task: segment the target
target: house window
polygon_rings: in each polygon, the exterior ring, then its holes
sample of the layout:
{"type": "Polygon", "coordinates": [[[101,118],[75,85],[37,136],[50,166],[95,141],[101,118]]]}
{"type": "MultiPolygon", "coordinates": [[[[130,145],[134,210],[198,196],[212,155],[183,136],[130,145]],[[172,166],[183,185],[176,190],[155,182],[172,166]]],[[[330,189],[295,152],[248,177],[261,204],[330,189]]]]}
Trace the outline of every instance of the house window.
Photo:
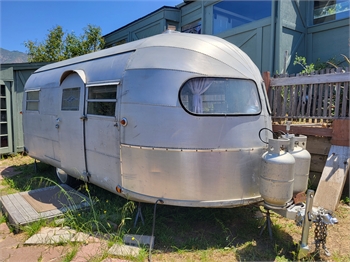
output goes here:
{"type": "Polygon", "coordinates": [[[218,3],[213,6],[213,34],[217,34],[240,26],[246,24],[271,16],[272,1],[229,1],[225,0],[218,3]]]}
{"type": "Polygon", "coordinates": [[[5,85],[1,85],[0,88],[0,111],[1,115],[0,122],[0,147],[8,147],[8,133],[7,124],[8,126],[7,119],[7,110],[6,91],[6,87],[5,85]]]}
{"type": "Polygon", "coordinates": [[[339,19],[348,18],[350,13],[350,7],[349,0],[329,0],[325,1],[314,1],[313,16],[313,24],[318,24],[330,21],[339,20],[339,19]]]}
{"type": "Polygon", "coordinates": [[[255,115],[261,113],[261,106],[257,88],[254,82],[250,80],[240,79],[207,78],[194,78],[186,82],[180,90],[180,100],[181,104],[187,112],[197,115],[216,115],[220,116],[233,115],[255,115]]]}
{"type": "Polygon", "coordinates": [[[39,90],[30,90],[26,91],[26,110],[29,111],[39,111],[39,90]]]}
{"type": "Polygon", "coordinates": [[[104,85],[100,86],[92,86],[88,87],[87,113],[88,114],[108,116],[115,116],[116,101],[117,87],[116,85],[104,85]]]}
{"type": "Polygon", "coordinates": [[[181,32],[187,33],[200,34],[201,34],[201,20],[199,20],[185,25],[183,27],[182,25],[181,32]]]}
{"type": "Polygon", "coordinates": [[[79,106],[80,92],[80,88],[78,87],[74,88],[71,88],[63,89],[62,98],[61,110],[66,111],[79,111],[79,106]]]}

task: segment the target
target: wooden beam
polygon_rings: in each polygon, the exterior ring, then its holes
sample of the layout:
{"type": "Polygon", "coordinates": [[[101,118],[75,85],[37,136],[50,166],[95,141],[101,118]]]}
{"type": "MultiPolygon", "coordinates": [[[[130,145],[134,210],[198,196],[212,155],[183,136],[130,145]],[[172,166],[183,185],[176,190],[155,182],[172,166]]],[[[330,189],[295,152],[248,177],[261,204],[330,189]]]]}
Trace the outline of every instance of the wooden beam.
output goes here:
{"type": "Polygon", "coordinates": [[[269,93],[270,83],[271,83],[270,72],[268,71],[264,72],[263,71],[263,75],[262,77],[264,81],[267,94],[269,93]]]}
{"type": "MultiPolygon", "coordinates": [[[[315,125],[291,125],[290,129],[290,133],[293,134],[299,134],[315,136],[332,137],[332,128],[315,125]]],[[[280,131],[286,132],[286,126],[284,125],[273,124],[273,132],[280,131]]]]}
{"type": "Polygon", "coordinates": [[[348,119],[337,119],[333,121],[332,126],[333,127],[332,138],[331,142],[333,145],[344,146],[350,147],[350,143],[349,139],[350,133],[350,120],[348,119]]]}
{"type": "Polygon", "coordinates": [[[282,86],[291,85],[312,84],[331,83],[344,82],[348,82],[350,78],[350,72],[346,72],[344,73],[338,73],[318,75],[302,76],[293,77],[275,78],[271,78],[271,81],[270,86],[282,86]]]}

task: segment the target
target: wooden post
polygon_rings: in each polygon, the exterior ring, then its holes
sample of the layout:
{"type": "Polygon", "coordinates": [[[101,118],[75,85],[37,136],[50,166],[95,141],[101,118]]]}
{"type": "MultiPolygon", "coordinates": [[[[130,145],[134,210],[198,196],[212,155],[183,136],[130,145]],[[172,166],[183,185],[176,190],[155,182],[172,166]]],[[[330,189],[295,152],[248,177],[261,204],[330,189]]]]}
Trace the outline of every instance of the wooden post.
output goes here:
{"type": "Polygon", "coordinates": [[[332,138],[331,142],[333,145],[344,146],[350,147],[350,121],[349,119],[335,119],[332,124],[333,131],[332,134],[332,138]]]}
{"type": "Polygon", "coordinates": [[[268,94],[270,86],[271,81],[270,77],[270,73],[269,71],[265,71],[264,73],[263,71],[263,77],[262,75],[265,85],[267,94],[268,94]]]}

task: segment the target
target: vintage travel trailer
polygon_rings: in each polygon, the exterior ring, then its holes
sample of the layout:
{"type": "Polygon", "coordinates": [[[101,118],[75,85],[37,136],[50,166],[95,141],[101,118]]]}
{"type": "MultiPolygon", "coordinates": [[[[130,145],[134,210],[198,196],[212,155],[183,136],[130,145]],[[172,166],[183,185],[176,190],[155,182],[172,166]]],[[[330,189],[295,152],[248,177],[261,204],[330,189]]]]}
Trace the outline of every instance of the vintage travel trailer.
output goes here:
{"type": "Polygon", "coordinates": [[[265,142],[272,138],[269,107],[262,77],[258,69],[248,56],[234,45],[218,37],[166,31],[165,33],[45,66],[36,71],[26,83],[23,104],[23,121],[25,148],[30,156],[57,168],[57,174],[61,181],[69,183],[75,177],[132,200],[153,203],[160,198],[168,205],[199,207],[232,207],[254,203],[262,200],[259,188],[262,155],[268,150],[265,142]]]}

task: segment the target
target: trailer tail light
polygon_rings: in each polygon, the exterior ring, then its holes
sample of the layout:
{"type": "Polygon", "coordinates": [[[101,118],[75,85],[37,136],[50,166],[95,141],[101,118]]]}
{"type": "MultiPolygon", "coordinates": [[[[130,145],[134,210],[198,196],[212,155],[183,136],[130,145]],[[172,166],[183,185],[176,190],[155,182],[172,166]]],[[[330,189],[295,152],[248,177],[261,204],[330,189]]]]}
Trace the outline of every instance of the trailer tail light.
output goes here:
{"type": "Polygon", "coordinates": [[[124,117],[120,120],[120,124],[125,127],[128,123],[127,119],[124,117]]]}
{"type": "Polygon", "coordinates": [[[118,193],[122,193],[122,189],[121,186],[118,185],[116,188],[116,190],[118,193]]]}

